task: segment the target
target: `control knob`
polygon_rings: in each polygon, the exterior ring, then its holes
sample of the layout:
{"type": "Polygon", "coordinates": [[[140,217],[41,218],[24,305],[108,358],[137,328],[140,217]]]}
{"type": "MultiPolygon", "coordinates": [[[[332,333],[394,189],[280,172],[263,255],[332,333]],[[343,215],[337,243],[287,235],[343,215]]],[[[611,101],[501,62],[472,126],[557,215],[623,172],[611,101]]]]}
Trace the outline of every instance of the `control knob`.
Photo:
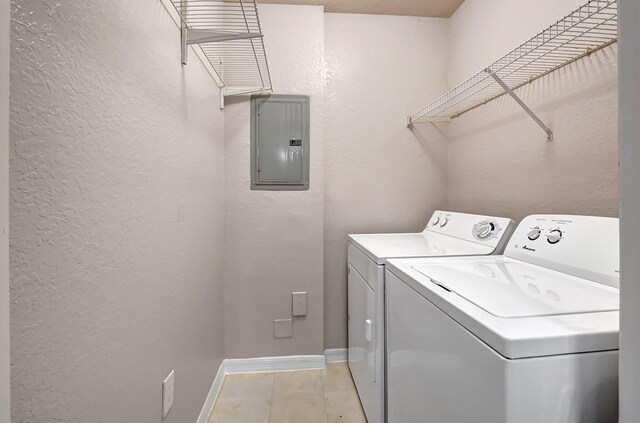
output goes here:
{"type": "Polygon", "coordinates": [[[555,229],[550,231],[547,235],[547,239],[550,244],[555,244],[559,242],[562,238],[563,234],[561,230],[559,229],[555,229]]]}
{"type": "Polygon", "coordinates": [[[434,226],[438,224],[440,220],[440,218],[441,217],[437,216],[432,220],[432,225],[434,226]]]}
{"type": "Polygon", "coordinates": [[[449,218],[447,217],[443,217],[440,223],[440,227],[442,227],[446,226],[449,220],[449,218]]]}
{"type": "Polygon", "coordinates": [[[533,241],[538,239],[540,237],[541,233],[541,229],[538,227],[534,227],[527,233],[528,239],[533,241]]]}
{"type": "Polygon", "coordinates": [[[492,222],[482,222],[476,229],[476,236],[480,239],[485,239],[489,237],[493,232],[495,229],[495,224],[492,222]]]}

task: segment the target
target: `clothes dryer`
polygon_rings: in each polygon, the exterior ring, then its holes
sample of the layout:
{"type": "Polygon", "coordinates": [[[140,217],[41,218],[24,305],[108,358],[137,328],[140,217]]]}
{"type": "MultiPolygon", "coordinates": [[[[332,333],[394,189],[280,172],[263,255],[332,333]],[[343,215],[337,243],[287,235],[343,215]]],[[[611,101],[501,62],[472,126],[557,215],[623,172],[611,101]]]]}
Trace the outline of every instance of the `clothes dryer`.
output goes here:
{"type": "Polygon", "coordinates": [[[349,235],[348,250],[348,300],[349,366],[366,415],[369,423],[385,423],[385,345],[384,314],[385,264],[389,258],[415,257],[480,256],[501,253],[514,227],[514,222],[507,218],[459,213],[437,210],[422,233],[373,234],[349,235]]]}

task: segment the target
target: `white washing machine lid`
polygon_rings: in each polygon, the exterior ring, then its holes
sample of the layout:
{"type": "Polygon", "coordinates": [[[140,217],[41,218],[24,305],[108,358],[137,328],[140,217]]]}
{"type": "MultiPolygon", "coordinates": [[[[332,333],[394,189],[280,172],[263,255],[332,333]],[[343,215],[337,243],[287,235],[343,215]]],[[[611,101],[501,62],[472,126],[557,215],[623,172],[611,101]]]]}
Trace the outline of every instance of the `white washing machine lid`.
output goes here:
{"type": "Polygon", "coordinates": [[[494,247],[477,243],[433,232],[425,232],[419,233],[403,233],[369,234],[349,235],[349,241],[379,265],[385,264],[388,259],[395,258],[430,257],[445,256],[480,255],[490,255],[495,251],[494,247]]]}
{"type": "MultiPolygon", "coordinates": [[[[618,289],[503,256],[487,257],[426,258],[416,259],[392,259],[388,261],[386,269],[429,301],[502,356],[511,359],[614,350],[619,349],[619,334],[618,289]]],[[[385,278],[388,283],[393,283],[393,279],[385,278]]]]}
{"type": "Polygon", "coordinates": [[[619,310],[619,290],[608,286],[537,266],[521,262],[499,262],[488,260],[460,263],[454,266],[446,264],[417,265],[413,268],[439,285],[451,291],[493,315],[502,318],[515,318],[615,311],[619,310]]]}

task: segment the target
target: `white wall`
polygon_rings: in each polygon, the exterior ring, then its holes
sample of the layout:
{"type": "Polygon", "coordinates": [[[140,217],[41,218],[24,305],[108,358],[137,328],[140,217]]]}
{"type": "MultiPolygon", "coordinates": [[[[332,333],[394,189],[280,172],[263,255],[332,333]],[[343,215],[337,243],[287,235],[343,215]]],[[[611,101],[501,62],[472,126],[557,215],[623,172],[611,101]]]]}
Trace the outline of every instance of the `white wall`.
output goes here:
{"type": "Polygon", "coordinates": [[[275,94],[304,94],[310,96],[311,114],[311,152],[310,189],[306,191],[250,191],[250,104],[248,95],[227,101],[225,112],[226,170],[227,211],[226,218],[225,282],[225,355],[232,358],[305,354],[321,354],[323,350],[323,141],[323,8],[316,6],[260,5],[259,9],[275,94]],[[291,295],[292,291],[308,291],[308,317],[294,319],[293,338],[273,339],[273,319],[291,318],[291,295]]]}
{"type": "Polygon", "coordinates": [[[10,41],[9,30],[10,22],[9,18],[10,4],[9,0],[0,0],[0,7],[0,139],[0,423],[10,423],[10,396],[9,383],[10,377],[9,354],[9,257],[8,251],[9,235],[9,224],[8,220],[9,206],[8,187],[9,189],[8,156],[9,130],[9,49],[10,41]]]}
{"type": "MultiPolygon", "coordinates": [[[[456,210],[509,216],[517,220],[530,213],[560,213],[617,216],[619,211],[617,120],[617,62],[616,47],[612,46],[553,73],[517,91],[520,96],[554,131],[555,141],[547,143],[545,134],[514,101],[506,96],[453,120],[449,125],[440,125],[449,135],[449,207],[456,210]]],[[[582,0],[547,0],[535,2],[515,2],[511,0],[466,0],[450,20],[450,82],[454,85],[465,79],[583,3],[582,0]]]]}
{"type": "Polygon", "coordinates": [[[620,423],[635,423],[640,421],[640,370],[640,331],[637,326],[640,319],[640,262],[637,257],[640,246],[640,172],[640,84],[638,77],[640,73],[640,46],[637,41],[640,37],[640,4],[635,0],[621,0],[619,4],[620,46],[620,103],[621,187],[621,338],[620,361],[620,423]]]}
{"type": "Polygon", "coordinates": [[[325,348],[347,347],[347,294],[346,271],[347,234],[354,233],[421,231],[434,209],[446,206],[447,184],[447,143],[442,134],[431,125],[420,125],[413,132],[405,127],[406,117],[422,106],[426,99],[436,97],[447,89],[447,19],[340,14],[325,14],[325,62],[326,70],[325,103],[325,218],[324,268],[325,292],[325,348]]]}
{"type": "Polygon", "coordinates": [[[94,0],[43,2],[16,0],[12,10],[10,163],[11,233],[11,294],[12,414],[14,422],[161,422],[161,382],[173,368],[177,372],[175,405],[165,422],[195,422],[222,359],[222,261],[224,234],[224,168],[223,116],[218,107],[218,89],[198,59],[183,69],[180,64],[179,31],[159,0],[113,1],[94,0]]]}
{"type": "Polygon", "coordinates": [[[585,3],[585,0],[545,0],[538,2],[533,2],[502,0],[466,0],[449,19],[450,29],[449,37],[450,55],[449,60],[450,64],[449,73],[451,86],[455,86],[496,60],[542,30],[585,3]]]}

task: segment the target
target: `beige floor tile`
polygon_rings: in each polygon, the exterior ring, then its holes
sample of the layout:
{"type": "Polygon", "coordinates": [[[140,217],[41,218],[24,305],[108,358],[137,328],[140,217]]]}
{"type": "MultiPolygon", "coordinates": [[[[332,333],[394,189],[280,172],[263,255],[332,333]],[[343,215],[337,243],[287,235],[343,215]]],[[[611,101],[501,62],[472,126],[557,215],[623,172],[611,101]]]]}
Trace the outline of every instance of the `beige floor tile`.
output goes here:
{"type": "Polygon", "coordinates": [[[269,420],[269,423],[327,423],[327,418],[325,400],[323,393],[303,393],[288,395],[276,396],[274,392],[269,420]]]}
{"type": "Polygon", "coordinates": [[[244,397],[240,398],[219,398],[217,401],[213,411],[209,418],[208,423],[268,423],[270,410],[270,399],[267,397],[244,397]]]}
{"type": "Polygon", "coordinates": [[[219,398],[263,397],[270,398],[272,394],[274,375],[273,373],[255,373],[257,374],[235,375],[230,375],[226,376],[220,393],[219,398]]]}
{"type": "Polygon", "coordinates": [[[321,370],[316,370],[314,371],[301,371],[276,373],[274,377],[274,397],[293,394],[303,393],[307,393],[311,394],[315,393],[319,394],[323,394],[323,384],[321,370]]]}
{"type": "Polygon", "coordinates": [[[224,384],[208,423],[367,423],[346,362],[328,365],[324,371],[308,371],[226,376],[224,384]]]}
{"type": "Polygon", "coordinates": [[[355,390],[350,372],[347,363],[336,363],[327,365],[326,369],[322,371],[324,387],[325,392],[330,392],[350,390],[355,390]]]}
{"type": "Polygon", "coordinates": [[[328,419],[328,423],[367,423],[362,407],[357,394],[355,391],[346,391],[325,392],[325,395],[328,419]]]}

